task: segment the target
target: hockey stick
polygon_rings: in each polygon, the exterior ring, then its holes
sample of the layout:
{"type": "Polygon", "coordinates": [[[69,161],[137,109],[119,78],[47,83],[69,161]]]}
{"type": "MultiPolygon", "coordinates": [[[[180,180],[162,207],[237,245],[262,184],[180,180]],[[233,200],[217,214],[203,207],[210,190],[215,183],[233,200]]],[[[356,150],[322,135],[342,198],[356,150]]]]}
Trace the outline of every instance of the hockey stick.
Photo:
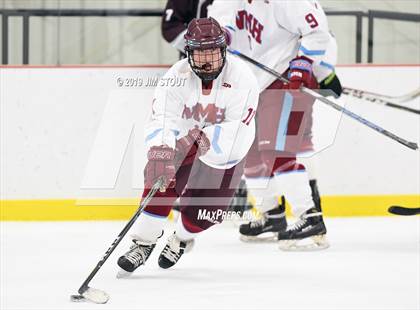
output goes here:
{"type": "MultiPolygon", "coordinates": [[[[411,149],[415,150],[419,149],[417,143],[408,141],[388,131],[364,118],[339,105],[318,93],[312,90],[305,87],[301,87],[300,90],[305,93],[318,100],[319,100],[335,109],[336,110],[343,113],[348,116],[370,128],[386,136],[411,149]]],[[[276,71],[268,67],[245,55],[235,50],[228,49],[229,52],[255,65],[274,76],[285,83],[289,83],[289,80],[284,77],[276,71]]]]}
{"type": "MultiPolygon", "coordinates": [[[[420,110],[400,105],[389,101],[385,98],[390,96],[382,97],[382,95],[351,88],[345,87],[343,89],[343,94],[351,96],[359,99],[363,99],[370,102],[381,104],[386,106],[403,110],[417,114],[420,114],[420,110]]],[[[393,97],[396,98],[411,98],[408,100],[414,99],[420,94],[420,90],[417,90],[409,94],[399,97],[393,97]]]]}
{"type": "Polygon", "coordinates": [[[148,194],[141,202],[139,207],[136,212],[117,237],[113,242],[104,255],[90,274],[86,279],[78,290],[79,295],[71,295],[70,298],[71,301],[75,302],[87,300],[97,303],[102,304],[106,303],[109,299],[109,295],[104,291],[98,289],[92,288],[88,286],[90,282],[102,266],[112,253],[129,230],[142,212],[156,193],[161,187],[163,183],[162,177],[155,182],[148,194]]]}
{"type": "Polygon", "coordinates": [[[361,90],[348,87],[344,87],[343,90],[346,93],[354,93],[354,97],[355,96],[359,98],[363,98],[367,97],[383,99],[392,100],[393,102],[402,103],[412,100],[420,96],[420,88],[413,91],[407,94],[399,96],[392,96],[380,94],[377,93],[364,90],[361,90]]]}
{"type": "Polygon", "coordinates": [[[409,216],[420,214],[420,208],[410,208],[399,206],[392,206],[388,209],[388,213],[389,212],[396,215],[409,216]]]}

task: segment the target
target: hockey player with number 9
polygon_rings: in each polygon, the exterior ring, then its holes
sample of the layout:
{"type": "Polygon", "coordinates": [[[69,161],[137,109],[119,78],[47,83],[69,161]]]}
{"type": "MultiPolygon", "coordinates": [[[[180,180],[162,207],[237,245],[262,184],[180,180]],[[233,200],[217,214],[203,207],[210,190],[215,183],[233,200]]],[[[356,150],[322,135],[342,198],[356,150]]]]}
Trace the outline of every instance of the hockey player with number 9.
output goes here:
{"type": "Polygon", "coordinates": [[[315,181],[309,182],[309,175],[304,165],[297,161],[297,154],[307,152],[313,152],[312,133],[312,110],[313,100],[298,91],[301,86],[314,89],[319,87],[332,90],[331,94],[338,97],[341,93],[341,85],[334,71],[337,49],[335,40],[329,31],[326,16],[317,0],[282,1],[270,0],[244,0],[230,1],[216,0],[208,8],[208,15],[214,17],[224,27],[230,42],[230,47],[268,67],[284,74],[291,83],[284,83],[257,67],[252,66],[262,91],[257,112],[257,136],[246,159],[245,172],[246,182],[251,192],[260,204],[260,210],[263,214],[262,219],[240,226],[241,239],[247,241],[261,240],[265,234],[273,234],[279,241],[280,248],[285,250],[316,249],[328,247],[318,192],[315,181]],[[284,196],[291,205],[294,214],[298,219],[295,225],[287,227],[284,212],[284,202],[278,206],[277,196],[284,196]],[[303,239],[308,239],[309,244],[302,245],[303,239]]]}
{"type": "Polygon", "coordinates": [[[160,178],[164,179],[164,191],[157,193],[137,220],[137,225],[130,249],[117,260],[121,269],[118,276],[126,276],[145,263],[162,234],[165,223],[175,200],[180,197],[180,215],[175,230],[160,255],[158,261],[160,267],[168,268],[176,264],[182,255],[192,246],[195,236],[223,220],[220,212],[227,209],[243,172],[243,160],[252,144],[255,134],[254,116],[257,107],[259,91],[257,80],[247,65],[240,60],[226,54],[226,37],[219,24],[213,18],[201,18],[190,21],[185,37],[187,58],[179,61],[169,69],[162,80],[182,80],[181,86],[158,85],[153,101],[151,118],[147,125],[145,138],[148,149],[148,161],[144,171],[145,177],[145,189],[142,196],[145,197],[154,183],[160,178]],[[200,217],[200,214],[219,214],[215,217],[209,216],[200,217]]]}

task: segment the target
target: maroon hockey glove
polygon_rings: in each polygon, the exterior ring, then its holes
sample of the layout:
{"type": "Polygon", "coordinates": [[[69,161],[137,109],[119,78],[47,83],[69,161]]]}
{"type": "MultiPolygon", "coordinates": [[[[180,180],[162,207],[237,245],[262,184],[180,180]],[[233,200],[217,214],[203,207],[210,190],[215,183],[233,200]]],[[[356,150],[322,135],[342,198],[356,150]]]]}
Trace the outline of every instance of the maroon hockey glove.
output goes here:
{"type": "Polygon", "coordinates": [[[299,56],[291,61],[289,67],[288,78],[290,82],[289,85],[289,89],[299,89],[301,86],[310,87],[312,78],[312,60],[304,56],[299,56]]]}
{"type": "Polygon", "coordinates": [[[174,161],[175,155],[175,150],[169,147],[165,146],[153,146],[149,151],[147,155],[148,159],[145,169],[145,188],[151,188],[158,178],[163,177],[164,181],[161,191],[165,191],[167,188],[171,188],[175,186],[175,173],[176,173],[174,161]]]}
{"type": "Polygon", "coordinates": [[[197,155],[199,157],[206,154],[209,150],[211,145],[209,140],[203,131],[197,128],[192,128],[194,129],[189,130],[188,134],[177,141],[176,148],[177,146],[178,156],[183,159],[189,157],[197,155]]]}

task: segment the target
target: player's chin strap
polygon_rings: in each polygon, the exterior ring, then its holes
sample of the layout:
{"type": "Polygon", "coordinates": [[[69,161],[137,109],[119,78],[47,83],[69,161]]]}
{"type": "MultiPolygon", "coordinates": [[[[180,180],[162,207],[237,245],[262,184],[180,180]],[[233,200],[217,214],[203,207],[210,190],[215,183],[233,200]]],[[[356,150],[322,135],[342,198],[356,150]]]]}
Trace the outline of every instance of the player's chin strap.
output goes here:
{"type": "MultiPolygon", "coordinates": [[[[315,91],[308,88],[301,86],[300,91],[330,106],[336,110],[343,113],[348,116],[383,135],[388,137],[413,150],[419,149],[417,143],[406,140],[390,132],[362,117],[343,107],[339,105],[315,91]]],[[[239,52],[239,51],[228,49],[228,52],[239,57],[244,60],[249,62],[274,76],[278,79],[286,83],[289,83],[289,80],[276,71],[239,52]]]]}

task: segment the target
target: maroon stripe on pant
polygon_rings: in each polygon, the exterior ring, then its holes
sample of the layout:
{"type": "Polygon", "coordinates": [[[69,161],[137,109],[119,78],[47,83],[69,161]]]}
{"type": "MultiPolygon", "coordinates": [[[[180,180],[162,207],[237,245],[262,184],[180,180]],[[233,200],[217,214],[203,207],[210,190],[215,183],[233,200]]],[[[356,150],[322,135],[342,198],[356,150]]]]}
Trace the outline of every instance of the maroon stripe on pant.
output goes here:
{"type": "MultiPolygon", "coordinates": [[[[175,188],[169,189],[163,193],[159,192],[151,199],[150,203],[145,209],[146,212],[160,216],[168,216],[175,200],[180,196],[180,204],[181,218],[186,229],[191,232],[199,232],[209,228],[215,224],[223,221],[223,217],[219,216],[213,220],[203,219],[199,219],[199,213],[210,214],[219,210],[224,211],[228,208],[235,191],[240,182],[243,171],[243,162],[241,162],[231,169],[216,169],[208,166],[196,159],[193,163],[183,165],[177,170],[175,188]]],[[[144,198],[150,189],[145,189],[143,193],[144,198]]]]}

